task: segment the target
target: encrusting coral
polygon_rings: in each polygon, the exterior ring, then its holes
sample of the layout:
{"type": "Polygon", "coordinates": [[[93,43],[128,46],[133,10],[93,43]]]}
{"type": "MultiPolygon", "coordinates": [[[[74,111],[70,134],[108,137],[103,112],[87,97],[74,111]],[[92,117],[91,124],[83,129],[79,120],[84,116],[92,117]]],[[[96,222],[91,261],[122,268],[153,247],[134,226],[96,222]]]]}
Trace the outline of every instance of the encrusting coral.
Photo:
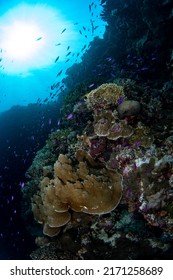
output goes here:
{"type": "Polygon", "coordinates": [[[121,86],[119,86],[113,83],[106,83],[104,84],[103,84],[97,88],[91,91],[87,96],[87,105],[89,109],[99,109],[103,108],[106,109],[112,106],[118,105],[124,98],[125,97],[124,94],[123,87],[121,86]]]}

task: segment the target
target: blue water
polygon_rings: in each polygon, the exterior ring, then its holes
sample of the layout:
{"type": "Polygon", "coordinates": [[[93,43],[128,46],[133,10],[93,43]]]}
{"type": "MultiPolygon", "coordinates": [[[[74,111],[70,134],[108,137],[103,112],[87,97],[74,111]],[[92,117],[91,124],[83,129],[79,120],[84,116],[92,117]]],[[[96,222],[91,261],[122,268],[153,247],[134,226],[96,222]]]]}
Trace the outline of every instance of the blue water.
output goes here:
{"type": "MultiPolygon", "coordinates": [[[[66,72],[69,67],[75,63],[80,63],[82,56],[89,47],[91,42],[97,37],[103,38],[105,28],[105,24],[100,18],[100,14],[102,9],[98,1],[94,1],[96,8],[93,4],[93,11],[88,10],[92,2],[91,0],[36,1],[9,1],[3,0],[0,4],[0,116],[0,214],[1,218],[0,223],[0,259],[25,259],[29,258],[29,253],[34,246],[34,242],[29,236],[21,216],[22,209],[20,204],[21,196],[21,188],[25,179],[25,172],[31,164],[36,152],[44,145],[49,133],[57,129],[59,118],[59,113],[58,96],[63,94],[63,78],[66,77],[66,72]],[[43,31],[46,31],[47,37],[38,34],[35,40],[38,44],[46,43],[46,48],[44,48],[33,57],[31,54],[26,60],[20,60],[20,55],[17,57],[8,57],[8,51],[4,46],[4,36],[2,36],[5,27],[5,38],[9,36],[13,32],[12,22],[24,20],[28,21],[28,12],[39,7],[50,9],[61,17],[53,16],[46,20],[46,14],[36,14],[35,21],[42,25],[43,31]],[[25,4],[28,8],[21,12],[20,6],[25,4]],[[52,87],[59,82],[60,84],[59,88],[52,87]],[[92,23],[97,27],[93,32],[92,28],[92,23]],[[55,20],[59,20],[57,24],[55,20]]],[[[11,51],[17,51],[20,47],[20,45],[15,46],[16,40],[10,44],[11,51]]]]}
{"type": "MultiPolygon", "coordinates": [[[[47,33],[36,44],[46,44],[35,56],[29,55],[27,59],[23,60],[14,57],[4,58],[9,51],[3,48],[3,43],[4,39],[1,31],[0,40],[1,60],[0,65],[0,112],[10,109],[14,105],[26,105],[30,103],[36,103],[38,99],[43,100],[49,96],[52,84],[62,80],[66,75],[66,71],[74,62],[79,63],[84,52],[80,50],[86,45],[85,52],[89,47],[90,43],[96,36],[103,37],[105,27],[103,22],[100,18],[101,7],[98,5],[99,1],[95,1],[97,7],[93,9],[93,16],[89,10],[90,0],[82,1],[74,1],[67,0],[63,1],[21,1],[22,5],[27,5],[23,12],[20,8],[20,1],[6,1],[2,2],[0,10],[0,22],[2,31],[2,23],[6,29],[10,21],[11,27],[4,33],[6,38],[9,34],[11,29],[13,28],[11,22],[15,22],[19,18],[21,22],[25,21],[30,23],[30,16],[27,15],[27,11],[29,11],[40,28],[47,33]],[[53,13],[46,18],[47,14],[39,14],[39,11],[43,13],[43,9],[32,12],[39,7],[46,9],[44,10],[52,9],[53,13]],[[95,26],[100,26],[92,33],[91,21],[94,21],[95,26]],[[62,74],[56,78],[56,75],[63,69],[62,74]],[[59,60],[55,63],[55,59],[59,56],[59,60]],[[78,51],[81,54],[76,58],[78,51]],[[57,17],[52,14],[57,12],[57,17]],[[10,13],[12,13],[8,16],[4,16],[10,13]],[[65,29],[63,34],[60,33],[65,29]],[[66,55],[71,52],[69,56],[66,55]]],[[[59,90],[55,96],[61,93],[59,90]]]]}

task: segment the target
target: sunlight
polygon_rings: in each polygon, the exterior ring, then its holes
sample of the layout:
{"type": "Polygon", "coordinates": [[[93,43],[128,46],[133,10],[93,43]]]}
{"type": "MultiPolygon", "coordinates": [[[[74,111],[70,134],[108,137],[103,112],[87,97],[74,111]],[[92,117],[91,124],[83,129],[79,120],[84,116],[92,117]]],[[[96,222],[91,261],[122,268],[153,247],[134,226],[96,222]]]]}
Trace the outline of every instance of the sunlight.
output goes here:
{"type": "Polygon", "coordinates": [[[23,60],[27,59],[36,52],[38,52],[43,45],[41,42],[37,42],[38,38],[42,39],[43,38],[39,36],[43,34],[44,33],[39,30],[38,26],[31,24],[33,23],[28,23],[26,24],[25,22],[17,21],[11,26],[7,27],[8,32],[3,44],[3,48],[5,49],[7,53],[9,58],[14,59],[23,60]]]}
{"type": "Polygon", "coordinates": [[[42,4],[30,5],[24,3],[11,9],[0,18],[0,46],[4,73],[15,74],[22,72],[27,75],[33,70],[48,67],[54,64],[55,58],[59,55],[61,56],[60,60],[64,61],[66,45],[70,42],[77,43],[77,33],[74,29],[73,24],[67,20],[55,9],[47,5],[42,4]],[[61,46],[57,49],[57,43],[61,40],[61,46]],[[68,29],[62,35],[61,33],[63,29],[68,29]]]}

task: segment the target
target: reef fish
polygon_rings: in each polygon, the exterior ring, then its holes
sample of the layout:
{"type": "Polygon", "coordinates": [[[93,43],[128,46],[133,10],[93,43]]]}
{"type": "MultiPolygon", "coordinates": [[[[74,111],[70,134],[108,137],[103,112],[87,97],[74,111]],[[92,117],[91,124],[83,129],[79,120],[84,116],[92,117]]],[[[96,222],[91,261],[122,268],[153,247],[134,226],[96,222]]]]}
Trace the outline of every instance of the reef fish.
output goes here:
{"type": "Polygon", "coordinates": [[[66,28],[64,28],[61,33],[62,35],[66,30],[66,28]]]}
{"type": "Polygon", "coordinates": [[[40,37],[35,40],[38,41],[39,41],[43,38],[41,37],[40,37]]]}

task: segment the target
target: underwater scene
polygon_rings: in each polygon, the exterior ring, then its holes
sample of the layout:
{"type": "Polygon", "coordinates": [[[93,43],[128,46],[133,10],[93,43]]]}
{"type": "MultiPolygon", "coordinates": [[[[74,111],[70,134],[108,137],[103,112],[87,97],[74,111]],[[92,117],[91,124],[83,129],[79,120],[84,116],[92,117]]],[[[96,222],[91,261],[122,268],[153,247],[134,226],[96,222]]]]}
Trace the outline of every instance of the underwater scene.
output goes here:
{"type": "Polygon", "coordinates": [[[38,1],[1,0],[0,5],[0,260],[7,260],[158,260],[173,259],[173,68],[173,9],[171,0],[62,0],[38,1]]]}

